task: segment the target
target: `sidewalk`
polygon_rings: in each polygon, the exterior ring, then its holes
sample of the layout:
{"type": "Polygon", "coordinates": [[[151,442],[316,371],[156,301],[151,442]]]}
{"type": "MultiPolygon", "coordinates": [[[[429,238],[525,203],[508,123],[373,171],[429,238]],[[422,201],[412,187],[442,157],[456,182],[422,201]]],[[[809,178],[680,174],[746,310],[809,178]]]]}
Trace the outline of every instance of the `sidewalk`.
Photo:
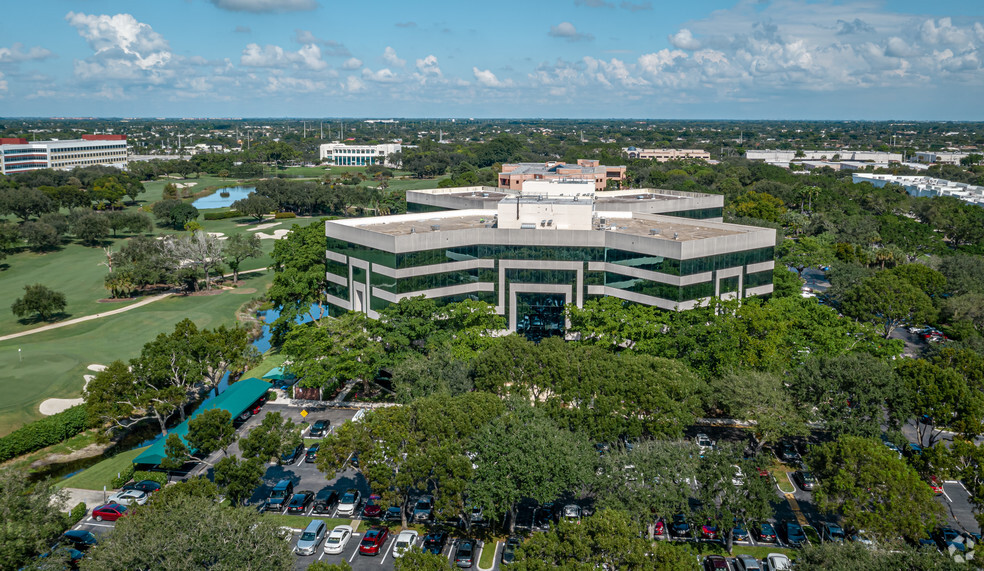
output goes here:
{"type": "Polygon", "coordinates": [[[80,502],[84,502],[90,511],[93,507],[103,504],[106,500],[115,490],[107,489],[107,492],[92,490],[66,487],[62,489],[66,494],[66,500],[64,507],[66,511],[70,510],[80,502]]]}

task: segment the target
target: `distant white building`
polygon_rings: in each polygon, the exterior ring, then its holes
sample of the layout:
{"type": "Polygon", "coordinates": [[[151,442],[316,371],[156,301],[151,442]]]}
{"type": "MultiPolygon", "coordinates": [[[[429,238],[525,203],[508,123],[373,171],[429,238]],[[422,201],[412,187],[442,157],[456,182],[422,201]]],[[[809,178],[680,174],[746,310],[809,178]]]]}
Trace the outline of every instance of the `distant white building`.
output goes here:
{"type": "Polygon", "coordinates": [[[966,157],[971,153],[957,152],[925,152],[919,151],[915,153],[915,160],[922,163],[949,164],[958,165],[961,159],[966,157]]]}
{"type": "Polygon", "coordinates": [[[923,176],[901,176],[882,174],[857,173],[852,175],[852,181],[856,183],[867,182],[880,188],[888,184],[894,184],[902,186],[910,195],[918,197],[951,196],[972,204],[984,206],[984,187],[923,176]]]}
{"type": "Polygon", "coordinates": [[[5,175],[40,169],[60,169],[64,170],[93,165],[107,165],[126,170],[128,163],[128,149],[126,135],[110,135],[82,135],[82,139],[37,141],[29,142],[23,138],[0,138],[0,173],[5,175]]]}
{"type": "Polygon", "coordinates": [[[760,160],[772,163],[788,163],[795,160],[826,160],[880,162],[900,162],[904,159],[902,153],[895,153],[875,151],[863,151],[843,149],[828,149],[824,150],[747,150],[744,157],[749,160],[760,160]],[[796,155],[801,152],[801,156],[796,155]]]}
{"type": "Polygon", "coordinates": [[[630,159],[644,159],[655,160],[658,162],[666,162],[672,160],[693,159],[710,160],[710,152],[700,149],[641,149],[631,146],[626,148],[622,148],[622,152],[630,159]]]}
{"type": "Polygon", "coordinates": [[[350,145],[337,142],[320,145],[320,159],[329,165],[338,166],[360,166],[381,165],[394,168],[400,166],[390,158],[393,154],[400,153],[403,147],[400,143],[373,145],[350,145]]]}

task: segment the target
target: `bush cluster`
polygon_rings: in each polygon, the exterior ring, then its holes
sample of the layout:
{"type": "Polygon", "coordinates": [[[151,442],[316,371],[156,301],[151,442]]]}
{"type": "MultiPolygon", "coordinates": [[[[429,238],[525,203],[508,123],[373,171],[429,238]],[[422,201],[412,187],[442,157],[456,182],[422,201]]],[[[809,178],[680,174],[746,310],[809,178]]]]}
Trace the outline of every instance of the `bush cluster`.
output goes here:
{"type": "Polygon", "coordinates": [[[135,468],[131,463],[128,467],[119,472],[118,476],[113,479],[111,483],[111,488],[115,489],[120,488],[134,478],[135,468]]]}
{"type": "Polygon", "coordinates": [[[28,424],[0,439],[0,463],[8,460],[63,441],[80,433],[86,429],[88,422],[87,410],[84,404],[69,408],[62,412],[28,424]]]}
{"type": "Polygon", "coordinates": [[[275,219],[283,219],[296,218],[296,214],[292,212],[277,212],[275,215],[275,219]]]}
{"type": "Polygon", "coordinates": [[[68,517],[67,526],[70,528],[74,526],[83,519],[84,519],[88,512],[85,502],[80,502],[72,508],[67,517],[68,517]]]}
{"type": "Polygon", "coordinates": [[[227,210],[229,211],[212,212],[208,212],[204,213],[204,220],[220,220],[238,217],[242,216],[242,214],[236,210],[227,210]]]}

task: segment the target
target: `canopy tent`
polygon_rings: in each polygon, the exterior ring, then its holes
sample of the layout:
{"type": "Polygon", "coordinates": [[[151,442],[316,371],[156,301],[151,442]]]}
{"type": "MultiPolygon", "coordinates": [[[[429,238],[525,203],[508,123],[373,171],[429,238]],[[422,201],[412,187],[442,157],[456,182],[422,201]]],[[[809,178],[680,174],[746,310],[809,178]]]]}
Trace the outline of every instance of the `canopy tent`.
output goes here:
{"type": "Polygon", "coordinates": [[[266,373],[262,378],[265,379],[280,381],[291,380],[295,379],[295,375],[285,372],[282,367],[275,367],[266,373]]]}
{"type": "MultiPolygon", "coordinates": [[[[273,387],[270,383],[254,378],[247,378],[232,384],[222,393],[199,406],[191,416],[175,428],[169,431],[168,435],[177,434],[184,439],[188,432],[188,422],[206,410],[215,409],[223,409],[229,411],[234,420],[268,391],[273,387]]],[[[158,439],[143,452],[133,460],[134,464],[158,465],[166,457],[165,446],[165,437],[158,439]]]]}

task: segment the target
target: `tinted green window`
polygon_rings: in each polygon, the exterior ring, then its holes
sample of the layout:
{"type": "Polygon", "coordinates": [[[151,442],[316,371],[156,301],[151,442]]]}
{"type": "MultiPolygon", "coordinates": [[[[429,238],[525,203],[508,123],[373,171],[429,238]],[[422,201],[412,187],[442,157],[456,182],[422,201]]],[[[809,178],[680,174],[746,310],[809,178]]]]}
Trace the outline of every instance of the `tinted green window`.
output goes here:
{"type": "Polygon", "coordinates": [[[342,285],[331,282],[328,282],[326,288],[327,295],[328,294],[344,300],[349,300],[349,289],[347,285],[342,285]]]}
{"type": "Polygon", "coordinates": [[[744,287],[747,289],[769,284],[773,283],[773,270],[768,270],[766,271],[746,274],[744,287]]]}
{"type": "Polygon", "coordinates": [[[729,292],[737,292],[739,287],[739,278],[736,276],[733,277],[723,278],[719,280],[720,286],[720,293],[723,294],[729,292]]]}
{"type": "Polygon", "coordinates": [[[696,209],[683,211],[660,213],[663,215],[679,217],[691,219],[698,219],[700,220],[714,218],[721,218],[723,215],[723,207],[716,207],[718,208],[696,209]]]}
{"type": "Polygon", "coordinates": [[[326,268],[329,273],[343,277],[347,280],[348,278],[348,264],[336,262],[332,260],[327,260],[326,268]]]}
{"type": "Polygon", "coordinates": [[[672,275],[679,275],[680,269],[680,261],[660,256],[620,250],[614,249],[608,249],[606,253],[606,262],[651,271],[661,272],[672,275]]]}
{"type": "Polygon", "coordinates": [[[510,282],[545,284],[572,284],[576,283],[576,271],[570,271],[547,270],[527,269],[519,269],[511,268],[506,270],[506,280],[510,282]]]}
{"type": "Polygon", "coordinates": [[[623,275],[610,272],[605,272],[606,286],[614,288],[673,301],[679,301],[680,291],[680,287],[676,286],[623,275]]]}

